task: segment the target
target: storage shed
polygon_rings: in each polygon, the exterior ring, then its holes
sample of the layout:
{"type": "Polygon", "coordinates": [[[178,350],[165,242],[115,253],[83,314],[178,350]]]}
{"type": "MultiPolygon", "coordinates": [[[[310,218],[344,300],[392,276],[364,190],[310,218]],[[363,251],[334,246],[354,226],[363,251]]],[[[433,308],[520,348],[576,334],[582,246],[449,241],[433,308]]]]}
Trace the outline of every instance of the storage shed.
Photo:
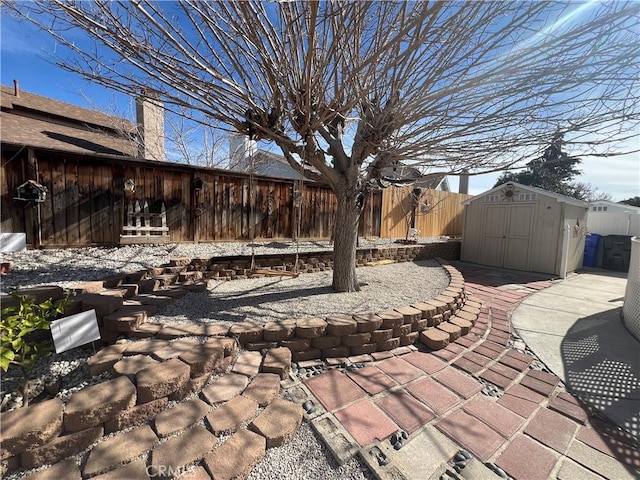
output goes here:
{"type": "Polygon", "coordinates": [[[463,261],[504,268],[557,275],[562,277],[582,266],[585,241],[588,203],[534,187],[509,182],[462,202],[465,207],[461,257],[463,261]]]}

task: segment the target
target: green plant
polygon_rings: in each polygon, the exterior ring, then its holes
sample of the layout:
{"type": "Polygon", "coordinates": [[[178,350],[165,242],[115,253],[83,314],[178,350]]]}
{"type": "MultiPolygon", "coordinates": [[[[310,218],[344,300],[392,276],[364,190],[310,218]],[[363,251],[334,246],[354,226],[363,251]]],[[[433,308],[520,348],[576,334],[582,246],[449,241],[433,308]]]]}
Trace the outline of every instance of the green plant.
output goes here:
{"type": "Polygon", "coordinates": [[[45,331],[49,330],[51,321],[63,313],[65,308],[70,302],[68,293],[64,298],[55,301],[51,298],[39,304],[30,296],[22,296],[13,291],[12,296],[18,303],[2,309],[0,313],[0,368],[6,372],[11,364],[17,365],[22,374],[22,386],[23,406],[28,405],[28,386],[31,370],[38,360],[51,354],[51,341],[49,337],[42,338],[45,331]]]}

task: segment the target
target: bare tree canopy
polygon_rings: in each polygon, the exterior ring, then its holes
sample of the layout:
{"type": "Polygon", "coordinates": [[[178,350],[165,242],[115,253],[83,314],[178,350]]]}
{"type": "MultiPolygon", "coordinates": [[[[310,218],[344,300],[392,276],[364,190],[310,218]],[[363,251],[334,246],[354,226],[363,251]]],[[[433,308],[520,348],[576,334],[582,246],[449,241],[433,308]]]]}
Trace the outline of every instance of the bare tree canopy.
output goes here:
{"type": "Polygon", "coordinates": [[[557,130],[563,133],[567,141],[585,146],[578,154],[608,154],[612,139],[620,141],[630,136],[639,122],[640,6],[639,2],[461,2],[366,2],[362,1],[200,2],[71,2],[50,0],[31,3],[13,3],[10,8],[42,26],[72,51],[60,65],[100,84],[131,95],[148,89],[168,105],[185,107],[254,138],[276,142],[291,164],[328,183],[337,194],[334,288],[340,291],[358,290],[354,263],[359,207],[373,179],[379,178],[384,168],[399,162],[448,173],[492,171],[509,167],[531,154],[539,154],[557,130]],[[94,49],[82,49],[72,42],[78,29],[96,40],[94,49]]]}

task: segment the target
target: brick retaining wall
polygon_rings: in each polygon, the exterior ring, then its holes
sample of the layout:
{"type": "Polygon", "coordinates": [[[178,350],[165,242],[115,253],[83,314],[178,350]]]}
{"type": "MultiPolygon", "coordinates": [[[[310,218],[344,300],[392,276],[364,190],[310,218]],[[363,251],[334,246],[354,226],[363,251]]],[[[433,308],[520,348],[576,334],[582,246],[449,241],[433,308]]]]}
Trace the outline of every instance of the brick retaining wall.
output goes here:
{"type": "MultiPolygon", "coordinates": [[[[290,363],[313,359],[350,357],[394,350],[420,341],[430,349],[441,349],[471,329],[479,312],[479,305],[466,297],[463,276],[444,259],[439,259],[450,276],[449,286],[435,298],[370,314],[342,315],[265,323],[243,322],[227,325],[163,325],[146,323],[147,316],[190,290],[206,290],[206,281],[198,273],[213,272],[228,278],[239,278],[245,274],[247,258],[230,257],[223,259],[173,259],[168,266],[114,276],[97,282],[88,282],[74,287],[77,294],[68,310],[72,313],[92,308],[96,310],[103,336],[112,341],[123,335],[138,341],[107,346],[89,359],[88,366],[91,376],[111,370],[117,377],[74,393],[65,406],[58,398],[2,414],[3,431],[2,473],[45,463],[54,463],[82,451],[105,435],[138,425],[155,424],[157,437],[186,428],[183,424],[157,425],[168,401],[181,401],[196,394],[213,404],[218,393],[205,389],[212,376],[230,370],[255,378],[268,385],[273,375],[276,380],[287,377],[290,363]],[[207,342],[194,341],[193,336],[208,336],[207,342]],[[248,351],[238,355],[238,345],[248,351]]],[[[358,265],[381,260],[408,261],[430,258],[436,253],[457,259],[460,242],[444,243],[358,251],[358,265]]],[[[306,271],[331,267],[327,252],[311,252],[299,257],[306,271]]],[[[288,268],[293,257],[288,254],[255,259],[261,268],[288,268]]],[[[39,300],[63,294],[59,287],[39,287],[21,291],[39,300]]],[[[197,402],[197,411],[208,412],[210,407],[197,397],[186,402],[197,402]]],[[[192,423],[188,418],[179,414],[174,421],[192,423]]],[[[266,445],[275,444],[267,436],[266,445]]],[[[84,471],[84,478],[94,475],[84,471]]]]}

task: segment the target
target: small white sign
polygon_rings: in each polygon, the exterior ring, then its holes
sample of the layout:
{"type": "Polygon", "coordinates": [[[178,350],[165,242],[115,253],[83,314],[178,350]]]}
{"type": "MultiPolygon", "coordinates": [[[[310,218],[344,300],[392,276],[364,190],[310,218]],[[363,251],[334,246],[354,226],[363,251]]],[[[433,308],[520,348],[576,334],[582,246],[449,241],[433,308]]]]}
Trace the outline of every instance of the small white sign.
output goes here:
{"type": "Polygon", "coordinates": [[[52,321],[50,327],[55,347],[56,353],[60,353],[86,344],[101,339],[95,310],[91,310],[52,321]]]}
{"type": "Polygon", "coordinates": [[[21,252],[26,251],[26,233],[2,233],[0,236],[0,252],[21,252]]]}

